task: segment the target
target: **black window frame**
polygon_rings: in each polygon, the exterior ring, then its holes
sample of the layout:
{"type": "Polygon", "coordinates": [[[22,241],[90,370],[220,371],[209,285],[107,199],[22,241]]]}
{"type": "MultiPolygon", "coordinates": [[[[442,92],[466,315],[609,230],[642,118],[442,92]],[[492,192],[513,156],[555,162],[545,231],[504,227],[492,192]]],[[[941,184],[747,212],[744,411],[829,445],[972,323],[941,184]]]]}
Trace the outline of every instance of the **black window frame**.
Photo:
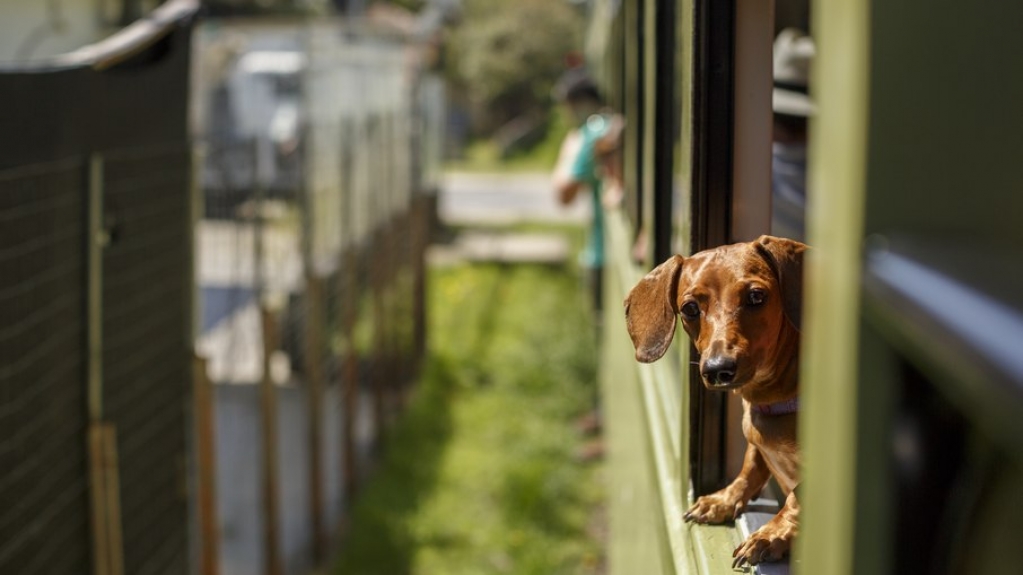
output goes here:
{"type": "MultiPolygon", "coordinates": [[[[690,212],[692,216],[690,238],[691,250],[695,252],[728,243],[731,237],[734,113],[735,32],[736,0],[693,0],[693,60],[692,119],[690,212]]],[[[690,429],[697,431],[690,434],[690,477],[695,495],[710,493],[727,485],[727,395],[711,392],[701,385],[698,367],[690,364],[690,429]]],[[[691,349],[691,358],[699,357],[695,349],[691,349]]]]}

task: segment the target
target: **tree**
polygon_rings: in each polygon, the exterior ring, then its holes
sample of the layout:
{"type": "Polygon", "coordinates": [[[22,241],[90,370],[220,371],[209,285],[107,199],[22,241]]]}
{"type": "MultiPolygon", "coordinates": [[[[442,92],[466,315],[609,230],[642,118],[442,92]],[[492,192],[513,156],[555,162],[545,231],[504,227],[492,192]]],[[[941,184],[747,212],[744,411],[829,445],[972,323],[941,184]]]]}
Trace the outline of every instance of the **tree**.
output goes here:
{"type": "Polygon", "coordinates": [[[551,106],[550,90],[564,68],[564,58],[567,53],[580,47],[584,17],[565,0],[464,0],[461,23],[451,32],[447,64],[449,79],[455,88],[463,92],[468,103],[474,134],[486,135],[507,122],[522,116],[545,116],[551,106]]]}

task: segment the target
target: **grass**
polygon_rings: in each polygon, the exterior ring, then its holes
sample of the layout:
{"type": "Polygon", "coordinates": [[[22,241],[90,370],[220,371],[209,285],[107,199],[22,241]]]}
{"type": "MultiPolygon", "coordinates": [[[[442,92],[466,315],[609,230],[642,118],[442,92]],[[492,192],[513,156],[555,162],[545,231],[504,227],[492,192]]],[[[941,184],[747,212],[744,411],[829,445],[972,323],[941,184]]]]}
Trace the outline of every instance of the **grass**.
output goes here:
{"type": "Polygon", "coordinates": [[[349,531],[335,574],[340,575],[600,574],[603,550],[592,534],[601,500],[600,464],[575,462],[573,454],[582,441],[572,426],[573,420],[590,409],[595,391],[595,338],[577,276],[570,270],[537,266],[466,265],[430,271],[430,343],[424,376],[404,415],[391,430],[379,468],[356,500],[349,531]]]}

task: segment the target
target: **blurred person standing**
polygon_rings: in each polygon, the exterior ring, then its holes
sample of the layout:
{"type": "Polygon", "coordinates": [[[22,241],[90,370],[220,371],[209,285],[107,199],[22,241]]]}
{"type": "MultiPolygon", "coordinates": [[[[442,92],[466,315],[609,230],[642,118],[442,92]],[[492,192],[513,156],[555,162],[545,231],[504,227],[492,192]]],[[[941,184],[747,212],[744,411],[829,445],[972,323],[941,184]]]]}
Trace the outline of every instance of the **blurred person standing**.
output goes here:
{"type": "Polygon", "coordinates": [[[805,241],[805,219],[806,203],[808,120],[815,110],[809,94],[809,80],[811,64],[815,53],[815,47],[812,39],[804,33],[793,28],[787,28],[779,33],[774,43],[773,66],[774,84],[772,98],[773,121],[772,164],[772,216],[771,231],[772,235],[805,241]]]}
{"type": "MultiPolygon", "coordinates": [[[[623,124],[621,117],[610,112],[606,107],[597,85],[581,65],[569,67],[556,84],[553,91],[554,99],[564,106],[573,127],[563,140],[552,178],[558,201],[563,205],[568,205],[581,195],[588,195],[592,213],[584,249],[580,255],[580,264],[586,271],[597,340],[599,341],[602,322],[602,275],[604,263],[604,208],[616,206],[621,197],[619,163],[616,156],[623,124]]],[[[575,421],[576,428],[583,434],[599,433],[602,427],[602,417],[598,398],[594,396],[594,409],[575,421]]],[[[589,461],[601,458],[604,453],[603,441],[598,438],[582,446],[575,454],[579,461],[589,461]]]]}
{"type": "Polygon", "coordinates": [[[605,176],[615,182],[612,155],[617,149],[622,125],[621,118],[607,109],[596,83],[580,65],[568,69],[557,82],[553,92],[555,100],[564,105],[573,127],[563,140],[552,178],[558,201],[563,205],[568,205],[581,195],[588,195],[593,210],[585,246],[580,256],[580,262],[587,272],[594,314],[599,329],[602,304],[601,276],[604,263],[604,206],[616,203],[615,185],[605,190],[605,176]]]}

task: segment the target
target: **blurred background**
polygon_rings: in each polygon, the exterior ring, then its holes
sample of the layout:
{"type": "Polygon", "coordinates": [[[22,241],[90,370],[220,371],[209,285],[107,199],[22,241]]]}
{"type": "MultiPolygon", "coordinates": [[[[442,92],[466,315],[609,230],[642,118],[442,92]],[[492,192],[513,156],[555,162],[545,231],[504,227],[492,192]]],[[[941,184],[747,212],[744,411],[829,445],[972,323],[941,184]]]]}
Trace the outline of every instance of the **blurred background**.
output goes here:
{"type": "Polygon", "coordinates": [[[0,573],[200,574],[601,573],[604,558],[599,428],[577,426],[595,401],[596,336],[576,256],[591,206],[558,207],[548,176],[570,123],[550,96],[570,54],[580,50],[589,2],[535,0],[9,0],[0,4],[0,405],[0,573]]]}

